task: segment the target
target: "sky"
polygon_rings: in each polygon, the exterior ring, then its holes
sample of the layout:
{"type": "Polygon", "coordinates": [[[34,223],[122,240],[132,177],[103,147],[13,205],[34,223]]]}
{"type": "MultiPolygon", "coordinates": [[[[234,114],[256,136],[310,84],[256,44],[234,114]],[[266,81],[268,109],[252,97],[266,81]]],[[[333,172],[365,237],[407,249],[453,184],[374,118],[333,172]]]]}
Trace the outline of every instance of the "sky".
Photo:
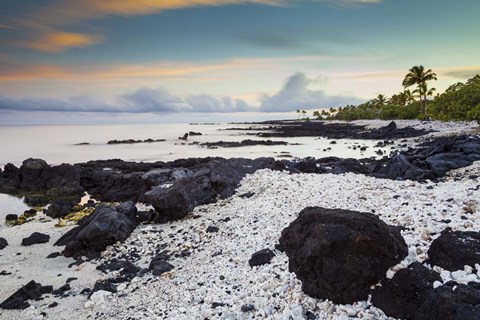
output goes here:
{"type": "Polygon", "coordinates": [[[144,0],[0,0],[0,125],[25,124],[171,122],[257,120],[294,117],[297,109],[316,110],[363,102],[381,94],[391,95],[403,90],[401,83],[408,69],[415,65],[423,65],[437,73],[439,80],[431,84],[440,93],[453,83],[465,80],[480,72],[480,50],[478,13],[480,9],[480,0],[144,0]]]}

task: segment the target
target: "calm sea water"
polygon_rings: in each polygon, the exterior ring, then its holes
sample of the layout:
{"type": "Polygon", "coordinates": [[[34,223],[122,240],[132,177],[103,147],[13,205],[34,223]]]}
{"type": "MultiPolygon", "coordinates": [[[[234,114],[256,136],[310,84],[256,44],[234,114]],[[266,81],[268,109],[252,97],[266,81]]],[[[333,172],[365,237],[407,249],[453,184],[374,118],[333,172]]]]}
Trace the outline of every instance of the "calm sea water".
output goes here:
{"type": "MultiPolygon", "coordinates": [[[[377,141],[338,140],[336,144],[330,144],[331,140],[308,137],[300,138],[271,138],[271,140],[280,140],[299,145],[277,146],[254,146],[250,147],[209,149],[189,144],[193,142],[240,141],[246,139],[263,139],[253,136],[246,136],[246,131],[233,131],[224,129],[234,127],[239,127],[243,125],[229,125],[223,124],[213,125],[160,124],[156,125],[52,126],[14,126],[0,127],[0,168],[9,162],[18,166],[27,158],[42,158],[51,164],[76,163],[92,160],[117,158],[130,161],[141,161],[148,162],[173,160],[178,158],[219,156],[228,158],[235,157],[255,158],[264,156],[279,157],[287,153],[294,157],[302,158],[307,156],[320,157],[332,156],[356,158],[375,156],[374,151],[379,149],[373,147],[377,141]],[[141,139],[150,139],[166,139],[166,142],[145,143],[126,145],[107,145],[108,140],[141,139]],[[186,143],[177,138],[190,131],[199,132],[203,135],[190,137],[186,143]],[[347,148],[357,144],[370,147],[363,152],[347,148]],[[74,145],[88,141],[89,145],[74,145]],[[322,151],[330,147],[330,151],[322,151]]],[[[0,195],[0,223],[3,223],[3,216],[8,213],[23,212],[25,205],[17,198],[4,195],[0,195]]]]}

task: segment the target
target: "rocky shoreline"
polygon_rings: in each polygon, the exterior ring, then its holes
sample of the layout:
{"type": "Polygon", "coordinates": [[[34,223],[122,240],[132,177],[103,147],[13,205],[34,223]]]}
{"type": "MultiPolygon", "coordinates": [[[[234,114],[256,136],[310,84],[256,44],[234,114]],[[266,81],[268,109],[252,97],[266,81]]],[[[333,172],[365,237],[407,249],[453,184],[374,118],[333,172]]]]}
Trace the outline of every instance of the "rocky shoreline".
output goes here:
{"type": "MultiPolygon", "coordinates": [[[[28,276],[30,269],[22,270],[17,256],[19,236],[25,238],[30,228],[49,237],[35,236],[32,247],[40,247],[38,260],[51,256],[47,264],[64,265],[61,273],[78,279],[60,285],[59,281],[36,279],[11,299],[7,299],[15,290],[9,286],[2,307],[25,309],[21,314],[35,317],[68,318],[67,302],[76,306],[75,313],[81,318],[160,318],[183,319],[202,318],[237,319],[262,317],[304,319],[349,317],[370,318],[386,318],[385,313],[397,318],[442,319],[439,315],[464,310],[454,320],[477,314],[480,304],[479,275],[480,241],[474,240],[462,256],[462,239],[476,239],[480,225],[478,206],[480,139],[477,135],[458,134],[454,137],[426,137],[421,144],[380,159],[307,158],[298,161],[276,160],[272,158],[246,159],[200,158],[182,159],[170,162],[135,163],[118,160],[96,161],[72,165],[51,166],[39,159],[27,159],[20,168],[8,164],[0,174],[0,192],[25,195],[29,202],[52,203],[43,216],[26,217],[33,222],[5,229],[0,255],[8,258],[1,275],[12,285],[29,282],[13,278],[28,276]],[[307,258],[295,256],[298,252],[312,252],[313,249],[289,248],[299,236],[286,234],[287,227],[309,206],[317,206],[313,215],[322,221],[330,208],[339,210],[336,216],[347,214],[346,222],[336,221],[328,230],[341,230],[333,239],[331,255],[321,261],[336,261],[335,272],[341,272],[332,278],[325,267],[320,282],[300,273],[307,258]],[[378,251],[387,240],[379,238],[370,243],[371,236],[358,229],[354,246],[348,242],[350,231],[344,230],[353,216],[362,219],[370,214],[395,228],[400,250],[392,261],[383,254],[374,267],[362,266],[363,257],[378,251]],[[54,228],[54,224],[73,213],[86,214],[76,227],[54,228]],[[342,272],[342,254],[338,244],[343,241],[349,256],[358,255],[358,261],[342,272]],[[362,293],[356,297],[354,288],[328,286],[327,278],[335,282],[343,276],[362,293]],[[409,309],[411,313],[402,313],[411,300],[399,301],[398,294],[424,297],[409,309]],[[92,201],[82,206],[76,206],[84,192],[103,204],[92,201]],[[437,255],[447,250],[461,254],[454,259],[437,255]],[[391,288],[396,281],[406,285],[399,294],[391,288]],[[61,253],[53,254],[52,242],[65,247],[61,253]],[[433,301],[446,299],[441,314],[433,301]],[[359,276],[363,267],[376,272],[370,276],[359,276]],[[319,292],[317,282],[327,286],[319,292]],[[454,293],[456,285],[462,294],[454,293]],[[372,290],[379,282],[384,285],[372,290]],[[145,293],[151,298],[145,302],[145,293]],[[453,238],[444,242],[442,237],[453,238]]],[[[394,128],[392,124],[370,132],[383,132],[386,141],[394,128]]],[[[319,239],[299,243],[328,243],[327,239],[319,239]]],[[[15,311],[0,311],[0,315],[13,315],[15,311]]]]}

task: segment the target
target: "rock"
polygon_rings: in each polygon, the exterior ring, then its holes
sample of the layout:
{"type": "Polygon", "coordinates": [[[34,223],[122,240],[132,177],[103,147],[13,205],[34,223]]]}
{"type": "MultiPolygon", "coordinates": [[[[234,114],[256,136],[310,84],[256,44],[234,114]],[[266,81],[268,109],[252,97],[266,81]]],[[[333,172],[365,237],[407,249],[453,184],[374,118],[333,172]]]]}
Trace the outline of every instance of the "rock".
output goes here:
{"type": "Polygon", "coordinates": [[[241,310],[242,312],[247,313],[245,312],[255,311],[255,306],[251,304],[244,304],[246,305],[242,305],[241,310]]]}
{"type": "Polygon", "coordinates": [[[185,133],[182,137],[178,137],[178,139],[183,140],[187,141],[186,140],[188,139],[189,133],[185,133]]]}
{"type": "Polygon", "coordinates": [[[14,214],[7,214],[5,218],[6,221],[14,221],[18,219],[18,215],[14,214]]]}
{"type": "Polygon", "coordinates": [[[90,296],[99,291],[104,291],[113,293],[117,293],[117,289],[116,285],[109,281],[102,281],[98,280],[100,281],[96,281],[94,287],[91,291],[90,296]]]}
{"type": "Polygon", "coordinates": [[[252,254],[251,259],[250,257],[249,263],[250,267],[258,266],[270,263],[271,260],[275,255],[271,250],[267,248],[268,249],[263,249],[252,254]]]}
{"type": "Polygon", "coordinates": [[[0,308],[5,309],[15,309],[19,310],[28,308],[30,305],[27,300],[36,300],[40,298],[43,294],[48,293],[52,293],[54,287],[50,286],[44,286],[32,280],[14,293],[8,298],[0,304],[0,308]]]}
{"type": "Polygon", "coordinates": [[[406,156],[402,154],[398,154],[389,159],[385,165],[380,166],[376,169],[374,171],[372,175],[376,177],[382,178],[386,178],[394,180],[399,179],[421,180],[428,179],[434,179],[435,177],[434,173],[429,170],[424,170],[414,165],[408,160],[406,156]]]}
{"type": "Polygon", "coordinates": [[[392,266],[400,262],[408,253],[408,249],[397,228],[386,224],[373,214],[337,209],[329,209],[318,207],[308,207],[301,211],[298,218],[282,231],[279,248],[285,251],[289,258],[289,270],[295,273],[302,282],[302,289],[306,294],[323,299],[329,299],[336,303],[348,304],[361,300],[366,300],[369,293],[370,287],[385,277],[386,271],[392,266]]]}
{"type": "Polygon", "coordinates": [[[381,309],[389,316],[402,319],[412,319],[425,299],[428,292],[433,290],[433,284],[437,281],[443,281],[438,273],[425,267],[418,262],[414,262],[406,268],[399,271],[395,274],[392,280],[384,281],[381,287],[376,288],[373,292],[372,297],[372,303],[377,307],[381,309]]]}
{"type": "Polygon", "coordinates": [[[255,140],[247,139],[240,142],[232,141],[227,141],[209,142],[203,143],[199,145],[204,146],[208,148],[216,148],[220,147],[227,148],[241,147],[252,146],[256,146],[258,145],[265,146],[288,145],[288,143],[284,141],[261,140],[255,140]]]}
{"type": "Polygon", "coordinates": [[[219,228],[215,226],[209,226],[208,228],[207,226],[206,232],[209,233],[214,233],[219,231],[219,228]]]}
{"type": "Polygon", "coordinates": [[[76,203],[72,201],[63,199],[58,199],[53,202],[47,209],[45,213],[48,216],[52,218],[62,218],[71,213],[76,203]]]}
{"type": "Polygon", "coordinates": [[[446,228],[438,238],[433,241],[428,251],[429,258],[427,262],[433,265],[439,266],[450,271],[463,270],[465,265],[473,267],[480,262],[480,232],[466,231],[453,231],[449,228],[446,228]]]}
{"type": "Polygon", "coordinates": [[[209,201],[212,195],[209,193],[204,191],[202,187],[193,179],[178,180],[172,187],[167,189],[159,187],[145,193],[145,198],[146,202],[154,207],[157,213],[154,219],[155,222],[163,222],[181,219],[194,209],[198,205],[203,204],[209,201]]]}
{"type": "Polygon", "coordinates": [[[80,220],[78,226],[72,229],[62,236],[54,245],[65,246],[63,253],[66,257],[74,257],[85,256],[89,258],[97,257],[107,246],[116,243],[117,241],[122,242],[126,239],[136,227],[136,223],[130,219],[136,214],[136,208],[132,202],[114,207],[101,204],[88,216],[80,220]]]}
{"type": "Polygon", "coordinates": [[[4,249],[7,245],[8,247],[8,241],[4,238],[0,238],[0,250],[4,249]]]}
{"type": "Polygon", "coordinates": [[[189,134],[191,136],[200,136],[203,134],[200,132],[189,131],[188,135],[189,134]]]}
{"type": "Polygon", "coordinates": [[[45,243],[49,241],[50,240],[50,236],[46,234],[44,234],[37,232],[35,232],[28,237],[23,239],[21,244],[24,246],[29,246],[35,244],[45,243]]]}
{"type": "Polygon", "coordinates": [[[23,202],[32,207],[42,207],[48,204],[49,202],[48,198],[40,196],[25,196],[24,200],[25,201],[23,202]]]}
{"type": "Polygon", "coordinates": [[[171,270],[175,267],[166,261],[162,260],[152,260],[152,261],[150,264],[149,268],[152,272],[152,274],[159,276],[166,272],[172,271],[171,270]]]}
{"type": "Polygon", "coordinates": [[[51,253],[45,258],[50,259],[55,258],[61,256],[61,253],[59,252],[55,252],[51,253]]]}
{"type": "Polygon", "coordinates": [[[414,317],[415,320],[476,320],[480,319],[480,289],[478,285],[468,284],[470,285],[461,284],[457,284],[453,282],[448,282],[448,283],[433,290],[428,293],[426,299],[417,311],[414,317]]]}
{"type": "Polygon", "coordinates": [[[58,306],[58,302],[54,302],[48,305],[49,308],[53,308],[58,306]]]}

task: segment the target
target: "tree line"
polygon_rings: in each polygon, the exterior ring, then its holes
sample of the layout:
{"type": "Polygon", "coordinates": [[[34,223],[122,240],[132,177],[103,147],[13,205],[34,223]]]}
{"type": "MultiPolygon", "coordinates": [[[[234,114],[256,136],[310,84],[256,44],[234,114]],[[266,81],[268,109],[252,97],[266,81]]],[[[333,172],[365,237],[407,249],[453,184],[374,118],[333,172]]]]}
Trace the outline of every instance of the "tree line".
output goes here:
{"type": "Polygon", "coordinates": [[[421,65],[412,67],[405,76],[402,82],[404,90],[389,97],[380,93],[376,98],[358,105],[349,105],[342,107],[313,112],[313,117],[317,119],[355,120],[362,119],[381,119],[385,120],[404,119],[430,119],[448,121],[476,120],[480,122],[480,75],[475,76],[464,83],[460,82],[451,85],[444,93],[435,95],[436,89],[428,86],[428,82],[437,80],[437,74],[421,65]]]}

